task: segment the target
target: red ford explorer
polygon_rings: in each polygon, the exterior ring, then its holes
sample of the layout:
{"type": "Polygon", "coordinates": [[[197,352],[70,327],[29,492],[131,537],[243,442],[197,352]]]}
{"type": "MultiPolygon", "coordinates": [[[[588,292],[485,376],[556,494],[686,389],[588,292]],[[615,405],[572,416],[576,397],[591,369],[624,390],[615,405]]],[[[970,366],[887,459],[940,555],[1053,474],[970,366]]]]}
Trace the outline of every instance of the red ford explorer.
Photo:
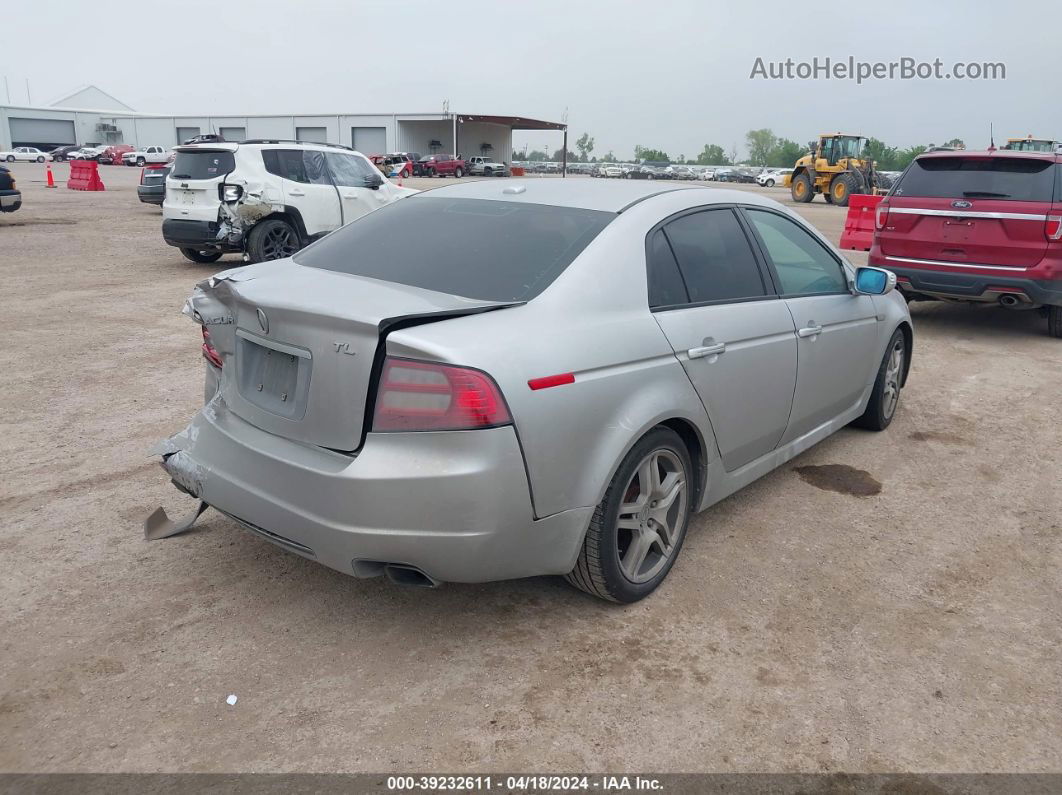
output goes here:
{"type": "Polygon", "coordinates": [[[910,299],[941,299],[996,303],[1011,309],[1037,309],[1048,318],[1049,334],[1062,338],[1062,157],[1056,153],[999,151],[945,151],[922,154],[904,172],[878,207],[873,244],[868,264],[893,271],[905,296],[910,299]]]}

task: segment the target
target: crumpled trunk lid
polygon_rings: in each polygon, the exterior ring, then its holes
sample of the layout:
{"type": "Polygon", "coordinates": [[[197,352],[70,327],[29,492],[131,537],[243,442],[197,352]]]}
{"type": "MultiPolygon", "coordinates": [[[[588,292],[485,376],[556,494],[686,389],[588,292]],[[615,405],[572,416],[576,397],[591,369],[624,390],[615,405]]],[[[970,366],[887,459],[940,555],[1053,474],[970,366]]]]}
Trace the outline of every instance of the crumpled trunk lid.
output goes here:
{"type": "Polygon", "coordinates": [[[210,341],[223,361],[220,392],[228,407],[241,418],[270,433],[314,445],[345,451],[359,449],[366,430],[367,412],[375,387],[373,382],[382,354],[381,342],[388,329],[438,318],[468,314],[506,305],[475,300],[295,264],[289,259],[242,267],[216,275],[198,285],[184,310],[209,331],[210,341]]]}

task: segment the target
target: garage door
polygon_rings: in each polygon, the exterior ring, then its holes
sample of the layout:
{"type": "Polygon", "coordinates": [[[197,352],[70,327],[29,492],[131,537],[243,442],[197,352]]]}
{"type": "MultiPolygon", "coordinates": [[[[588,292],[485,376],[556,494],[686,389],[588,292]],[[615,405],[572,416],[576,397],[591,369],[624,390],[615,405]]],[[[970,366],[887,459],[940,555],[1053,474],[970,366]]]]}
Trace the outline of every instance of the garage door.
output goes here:
{"type": "Polygon", "coordinates": [[[234,141],[236,142],[246,140],[246,127],[219,127],[219,134],[227,141],[234,141]]]}
{"type": "Polygon", "coordinates": [[[387,152],[386,143],[386,127],[352,127],[352,145],[354,149],[366,155],[383,154],[387,152]]]}
{"type": "Polygon", "coordinates": [[[176,127],[177,140],[180,144],[201,134],[200,133],[200,127],[176,127]]]}
{"type": "Polygon", "coordinates": [[[315,143],[327,143],[327,129],[324,127],[296,127],[296,140],[300,142],[315,143]]]}
{"type": "Polygon", "coordinates": [[[9,123],[12,142],[12,146],[33,146],[43,148],[77,143],[75,133],[74,122],[70,120],[18,118],[10,118],[9,123]]]}

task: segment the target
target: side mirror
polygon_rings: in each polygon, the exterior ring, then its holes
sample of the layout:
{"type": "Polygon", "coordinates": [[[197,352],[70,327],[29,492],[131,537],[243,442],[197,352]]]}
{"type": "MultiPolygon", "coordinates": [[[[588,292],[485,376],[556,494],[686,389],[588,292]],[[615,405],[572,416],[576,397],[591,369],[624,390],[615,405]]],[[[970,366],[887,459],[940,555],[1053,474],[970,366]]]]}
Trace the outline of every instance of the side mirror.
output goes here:
{"type": "Polygon", "coordinates": [[[875,295],[883,295],[892,291],[896,285],[896,275],[890,271],[873,267],[861,267],[856,270],[855,288],[856,294],[875,295]]]}
{"type": "Polygon", "coordinates": [[[366,175],[363,186],[371,189],[376,189],[383,184],[383,177],[377,174],[366,175]]]}

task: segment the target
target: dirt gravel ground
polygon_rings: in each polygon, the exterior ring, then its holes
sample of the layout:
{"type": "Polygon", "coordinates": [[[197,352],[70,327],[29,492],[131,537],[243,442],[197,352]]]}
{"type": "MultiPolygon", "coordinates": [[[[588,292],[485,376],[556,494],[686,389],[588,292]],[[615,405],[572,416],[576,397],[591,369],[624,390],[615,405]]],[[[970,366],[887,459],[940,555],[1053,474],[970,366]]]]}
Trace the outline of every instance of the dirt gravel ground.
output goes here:
{"type": "MultiPolygon", "coordinates": [[[[1036,314],[938,304],[915,304],[916,355],[897,419],[885,434],[845,430],[694,520],[680,561],[661,590],[642,603],[624,607],[598,602],[550,578],[423,591],[349,578],[276,548],[210,510],[186,536],[148,544],[140,522],[155,506],[187,506],[145,451],[184,426],[202,400],[198,329],[178,312],[194,282],[227,265],[192,265],[160,240],[160,210],[137,203],[137,169],[103,167],[104,194],[43,189],[43,166],[14,164],[25,207],[0,219],[0,300],[8,342],[0,351],[2,411],[0,447],[0,770],[7,771],[760,771],[1062,771],[1062,588],[1062,341],[1049,338],[1036,314]]],[[[798,210],[836,241],[845,212],[819,201],[798,210]]]]}

